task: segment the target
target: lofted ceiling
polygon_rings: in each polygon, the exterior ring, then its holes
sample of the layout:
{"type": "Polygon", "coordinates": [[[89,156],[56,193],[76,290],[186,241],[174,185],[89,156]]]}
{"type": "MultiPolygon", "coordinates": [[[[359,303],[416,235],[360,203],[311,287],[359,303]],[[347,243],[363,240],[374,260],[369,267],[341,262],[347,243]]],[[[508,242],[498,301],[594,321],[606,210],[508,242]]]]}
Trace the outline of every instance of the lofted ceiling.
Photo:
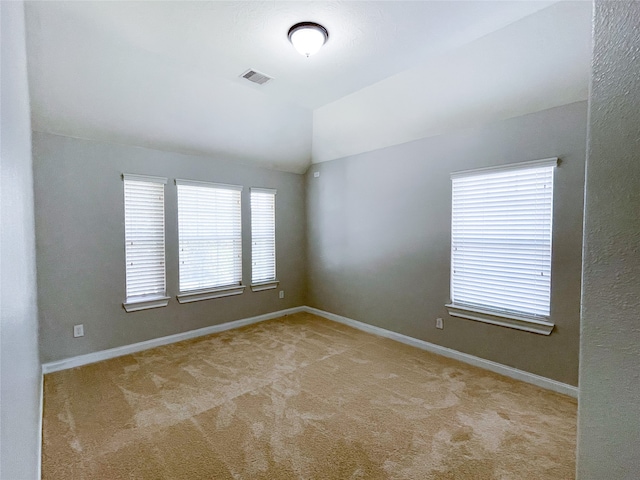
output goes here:
{"type": "Polygon", "coordinates": [[[586,98],[590,64],[590,2],[516,1],[381,1],[285,2],[281,1],[61,2],[26,2],[27,40],[33,126],[37,131],[189,153],[204,154],[302,174],[312,162],[329,160],[480,123],[522,114],[586,98]],[[287,42],[288,27],[300,21],[316,21],[329,29],[330,39],[317,55],[305,59],[287,42]],[[274,78],[261,87],[239,77],[250,67],[274,78]]]}

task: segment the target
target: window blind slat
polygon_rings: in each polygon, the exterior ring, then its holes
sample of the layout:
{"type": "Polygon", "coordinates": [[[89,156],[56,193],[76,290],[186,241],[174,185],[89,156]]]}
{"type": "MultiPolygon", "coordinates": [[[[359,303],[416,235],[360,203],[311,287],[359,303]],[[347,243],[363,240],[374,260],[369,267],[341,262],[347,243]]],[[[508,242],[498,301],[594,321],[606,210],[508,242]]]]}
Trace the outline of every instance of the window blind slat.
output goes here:
{"type": "Polygon", "coordinates": [[[143,180],[142,177],[124,175],[125,236],[126,290],[127,300],[153,295],[164,296],[166,291],[164,203],[164,181],[143,180]]]}
{"type": "Polygon", "coordinates": [[[487,309],[548,317],[550,310],[550,289],[553,189],[554,165],[502,171],[474,172],[452,178],[451,296],[454,304],[473,305],[487,309]]]}
{"type": "Polygon", "coordinates": [[[276,279],[275,236],[275,202],[276,190],[257,189],[251,188],[251,217],[252,239],[252,283],[257,283],[264,282],[276,279]]]}
{"type": "Polygon", "coordinates": [[[179,259],[179,286],[181,292],[241,284],[242,278],[241,191],[241,187],[216,184],[176,182],[178,195],[179,259]]]}

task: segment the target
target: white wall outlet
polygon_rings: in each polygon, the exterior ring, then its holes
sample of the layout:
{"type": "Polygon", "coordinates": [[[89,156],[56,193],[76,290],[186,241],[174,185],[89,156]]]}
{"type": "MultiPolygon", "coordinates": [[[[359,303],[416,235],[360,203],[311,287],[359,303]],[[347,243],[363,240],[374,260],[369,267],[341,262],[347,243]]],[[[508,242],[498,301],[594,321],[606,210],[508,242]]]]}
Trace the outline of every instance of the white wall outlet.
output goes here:
{"type": "Polygon", "coordinates": [[[314,172],[313,173],[314,178],[316,178],[320,177],[320,172],[318,171],[314,172]]]}
{"type": "Polygon", "coordinates": [[[282,291],[279,291],[279,297],[280,299],[284,299],[285,298],[285,294],[284,290],[280,290],[282,291]]]}
{"type": "Polygon", "coordinates": [[[84,336],[84,331],[83,324],[78,324],[80,325],[74,325],[73,334],[73,335],[75,338],[84,336]]]}
{"type": "Polygon", "coordinates": [[[441,318],[436,318],[436,323],[435,325],[437,329],[443,329],[443,319],[441,318]]]}

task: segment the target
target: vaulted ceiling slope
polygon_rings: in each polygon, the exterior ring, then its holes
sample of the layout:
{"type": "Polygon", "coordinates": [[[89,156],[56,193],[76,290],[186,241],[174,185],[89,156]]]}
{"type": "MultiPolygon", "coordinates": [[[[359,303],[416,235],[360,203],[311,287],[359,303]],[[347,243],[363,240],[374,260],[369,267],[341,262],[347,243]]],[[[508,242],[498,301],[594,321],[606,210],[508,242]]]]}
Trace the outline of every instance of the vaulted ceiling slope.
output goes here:
{"type": "Polygon", "coordinates": [[[590,2],[517,1],[261,2],[254,1],[96,2],[27,2],[27,37],[33,128],[38,131],[181,152],[210,155],[302,174],[311,163],[367,151],[466,126],[525,113],[586,98],[590,56],[590,2]],[[291,24],[309,20],[323,24],[331,32],[329,41],[318,54],[307,59],[296,52],[285,37],[291,24]],[[239,77],[250,67],[275,78],[261,87],[239,77]]]}

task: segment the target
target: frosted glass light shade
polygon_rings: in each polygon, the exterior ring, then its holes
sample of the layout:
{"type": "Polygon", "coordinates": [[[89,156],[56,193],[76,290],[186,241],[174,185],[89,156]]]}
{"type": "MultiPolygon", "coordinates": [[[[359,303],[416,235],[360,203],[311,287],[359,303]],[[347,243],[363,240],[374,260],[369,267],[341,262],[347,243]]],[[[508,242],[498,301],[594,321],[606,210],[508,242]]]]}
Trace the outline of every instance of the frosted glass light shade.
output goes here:
{"type": "Polygon", "coordinates": [[[328,39],[328,32],[324,27],[318,24],[310,22],[302,22],[291,27],[288,36],[291,43],[298,52],[308,57],[318,51],[328,39]]]}

